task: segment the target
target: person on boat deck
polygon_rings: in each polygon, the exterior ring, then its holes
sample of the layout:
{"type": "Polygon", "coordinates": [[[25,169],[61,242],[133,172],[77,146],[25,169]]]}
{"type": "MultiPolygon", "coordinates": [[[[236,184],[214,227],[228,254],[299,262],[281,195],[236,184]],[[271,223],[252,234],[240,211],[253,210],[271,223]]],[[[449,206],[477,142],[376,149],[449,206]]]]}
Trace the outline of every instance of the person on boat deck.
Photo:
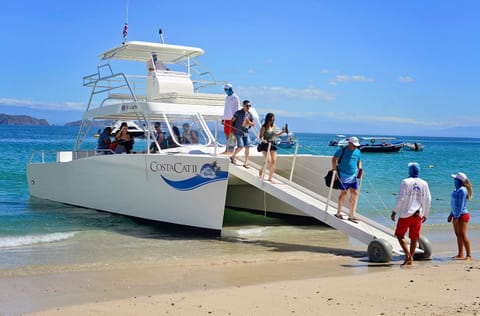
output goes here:
{"type": "Polygon", "coordinates": [[[195,130],[191,130],[190,135],[190,140],[191,144],[198,144],[199,142],[199,136],[197,131],[195,130]]]}
{"type": "MultiPolygon", "coordinates": [[[[155,122],[154,125],[154,137],[156,141],[160,147],[160,149],[166,149],[167,147],[165,136],[164,132],[161,129],[161,123],[159,122],[155,122]]],[[[153,153],[158,152],[157,144],[154,141],[150,146],[150,151],[153,153]]]]}
{"type": "Polygon", "coordinates": [[[231,162],[235,164],[237,154],[245,147],[245,158],[243,166],[246,168],[249,168],[248,164],[249,152],[249,129],[256,124],[254,122],[253,115],[249,111],[251,105],[249,100],[243,100],[243,109],[236,111],[231,120],[234,129],[234,133],[237,140],[237,146],[234,151],[230,158],[231,162]]]}
{"type": "Polygon", "coordinates": [[[227,95],[225,99],[224,111],[222,121],[223,126],[224,124],[224,133],[226,137],[226,150],[223,154],[228,154],[230,151],[230,145],[234,147],[233,138],[232,140],[233,132],[233,126],[231,120],[234,115],[237,111],[241,110],[242,108],[240,104],[240,100],[236,93],[234,93],[232,84],[225,84],[224,90],[227,95]]]}
{"type": "Polygon", "coordinates": [[[183,131],[181,141],[184,144],[191,144],[191,131],[192,131],[190,127],[189,123],[184,123],[182,127],[183,127],[183,131]]]}
{"type": "Polygon", "coordinates": [[[417,242],[420,237],[421,226],[427,219],[430,210],[431,200],[431,196],[428,183],[419,177],[420,165],[415,162],[410,162],[408,166],[409,177],[402,180],[399,191],[395,207],[391,214],[392,221],[395,221],[396,213],[399,212],[399,217],[394,235],[395,234],[405,254],[405,260],[401,265],[412,265],[417,242]],[[406,231],[409,230],[410,245],[410,249],[405,238],[406,231]]]}
{"type": "Polygon", "coordinates": [[[168,148],[172,148],[179,147],[181,142],[180,140],[181,140],[180,132],[177,126],[173,126],[172,128],[173,134],[167,137],[167,144],[168,148]]]}
{"type": "MultiPolygon", "coordinates": [[[[264,161],[267,159],[267,155],[269,155],[269,174],[268,181],[273,182],[273,177],[276,165],[277,153],[276,138],[282,134],[286,132],[285,126],[280,132],[277,132],[277,127],[274,125],[275,117],[273,113],[267,113],[265,117],[264,122],[261,128],[259,133],[259,137],[262,143],[259,148],[263,155],[264,161]],[[270,143],[270,152],[267,154],[268,148],[268,143],[270,143]]],[[[259,171],[259,176],[262,177],[263,176],[264,168],[265,164],[261,164],[263,165],[259,171]]]]}
{"type": "Polygon", "coordinates": [[[357,220],[354,215],[358,196],[358,183],[357,179],[361,179],[363,175],[361,156],[361,152],[358,148],[360,145],[357,137],[350,137],[348,140],[348,145],[337,150],[332,158],[332,169],[337,171],[337,176],[340,180],[340,194],[338,198],[338,208],[335,216],[340,219],[343,219],[341,211],[348,192],[350,192],[349,209],[349,214],[348,219],[351,221],[356,222],[357,220]]]}
{"type": "Polygon", "coordinates": [[[467,225],[470,219],[470,215],[466,207],[467,200],[472,200],[473,188],[465,173],[459,172],[456,174],[451,175],[454,179],[455,189],[451,195],[451,211],[447,219],[448,222],[452,222],[455,235],[457,239],[458,253],[451,259],[466,260],[472,260],[470,242],[467,236],[467,225]],[[464,258],[464,247],[467,255],[464,258]]]}
{"type": "Polygon", "coordinates": [[[166,70],[168,71],[169,69],[163,62],[159,60],[157,55],[154,51],[151,56],[151,58],[147,63],[148,74],[151,75],[152,75],[158,70],[166,70]]]}
{"type": "Polygon", "coordinates": [[[134,140],[128,131],[128,126],[126,122],[122,122],[122,123],[119,130],[115,135],[115,141],[117,145],[115,149],[115,153],[130,153],[133,148],[134,140]]]}
{"type": "Polygon", "coordinates": [[[98,139],[97,148],[100,152],[101,153],[106,154],[110,152],[106,151],[109,149],[109,146],[111,143],[110,135],[112,131],[112,128],[110,127],[106,127],[102,132],[99,137],[98,139]]]}

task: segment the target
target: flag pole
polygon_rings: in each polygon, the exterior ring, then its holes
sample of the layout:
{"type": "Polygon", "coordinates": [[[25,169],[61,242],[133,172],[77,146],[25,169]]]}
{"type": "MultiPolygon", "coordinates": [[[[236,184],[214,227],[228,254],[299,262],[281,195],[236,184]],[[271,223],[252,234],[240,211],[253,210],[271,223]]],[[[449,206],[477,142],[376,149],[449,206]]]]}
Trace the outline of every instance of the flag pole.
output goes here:
{"type": "Polygon", "coordinates": [[[129,0],[126,0],[126,15],[125,22],[122,33],[123,40],[122,44],[125,44],[127,38],[128,32],[128,22],[129,0]]]}

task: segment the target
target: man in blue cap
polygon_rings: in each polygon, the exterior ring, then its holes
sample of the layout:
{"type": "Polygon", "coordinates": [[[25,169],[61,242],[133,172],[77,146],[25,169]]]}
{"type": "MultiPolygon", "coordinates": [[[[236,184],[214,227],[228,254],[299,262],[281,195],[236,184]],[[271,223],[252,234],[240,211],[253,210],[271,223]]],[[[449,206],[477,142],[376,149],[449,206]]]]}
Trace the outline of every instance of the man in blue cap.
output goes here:
{"type": "Polygon", "coordinates": [[[222,120],[222,124],[224,125],[224,132],[226,136],[226,151],[222,154],[228,154],[230,151],[230,146],[233,146],[232,136],[234,133],[232,122],[231,120],[236,112],[242,109],[239,98],[236,93],[234,93],[232,85],[227,83],[224,87],[224,90],[227,95],[225,101],[224,112],[222,120]]]}
{"type": "Polygon", "coordinates": [[[426,221],[430,210],[431,200],[431,196],[427,182],[419,177],[420,165],[415,162],[408,163],[409,177],[402,180],[395,208],[391,214],[392,221],[395,221],[396,213],[400,213],[396,229],[395,234],[405,254],[405,260],[401,265],[412,265],[417,242],[420,237],[421,224],[426,221]],[[410,249],[404,237],[408,229],[409,233],[410,243],[410,249]]]}

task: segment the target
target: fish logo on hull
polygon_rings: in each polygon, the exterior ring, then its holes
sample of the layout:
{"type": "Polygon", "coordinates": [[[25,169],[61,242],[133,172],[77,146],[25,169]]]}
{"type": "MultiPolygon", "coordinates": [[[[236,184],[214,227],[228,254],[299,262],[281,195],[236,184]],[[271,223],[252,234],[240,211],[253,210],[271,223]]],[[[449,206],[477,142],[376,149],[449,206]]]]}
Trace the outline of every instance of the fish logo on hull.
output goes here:
{"type": "Polygon", "coordinates": [[[174,188],[178,190],[185,191],[193,190],[200,187],[214,182],[227,180],[228,176],[228,171],[222,171],[215,161],[211,164],[208,163],[203,165],[200,170],[199,174],[187,179],[181,180],[172,180],[168,179],[161,175],[161,178],[169,185],[174,188]]]}

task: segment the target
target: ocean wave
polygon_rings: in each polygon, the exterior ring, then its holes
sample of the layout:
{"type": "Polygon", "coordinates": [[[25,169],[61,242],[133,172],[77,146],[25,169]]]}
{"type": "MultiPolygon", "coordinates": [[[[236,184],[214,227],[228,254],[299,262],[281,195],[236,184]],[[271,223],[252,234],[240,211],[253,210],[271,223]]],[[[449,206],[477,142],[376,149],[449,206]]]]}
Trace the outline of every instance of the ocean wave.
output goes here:
{"type": "Polygon", "coordinates": [[[50,243],[65,240],[71,238],[75,236],[76,232],[60,232],[56,233],[37,235],[10,236],[8,237],[0,237],[0,248],[16,247],[32,245],[42,243],[50,243]]]}
{"type": "Polygon", "coordinates": [[[222,232],[222,237],[250,237],[261,236],[269,230],[269,227],[253,227],[251,228],[243,228],[231,230],[225,230],[225,228],[222,232]]]}

